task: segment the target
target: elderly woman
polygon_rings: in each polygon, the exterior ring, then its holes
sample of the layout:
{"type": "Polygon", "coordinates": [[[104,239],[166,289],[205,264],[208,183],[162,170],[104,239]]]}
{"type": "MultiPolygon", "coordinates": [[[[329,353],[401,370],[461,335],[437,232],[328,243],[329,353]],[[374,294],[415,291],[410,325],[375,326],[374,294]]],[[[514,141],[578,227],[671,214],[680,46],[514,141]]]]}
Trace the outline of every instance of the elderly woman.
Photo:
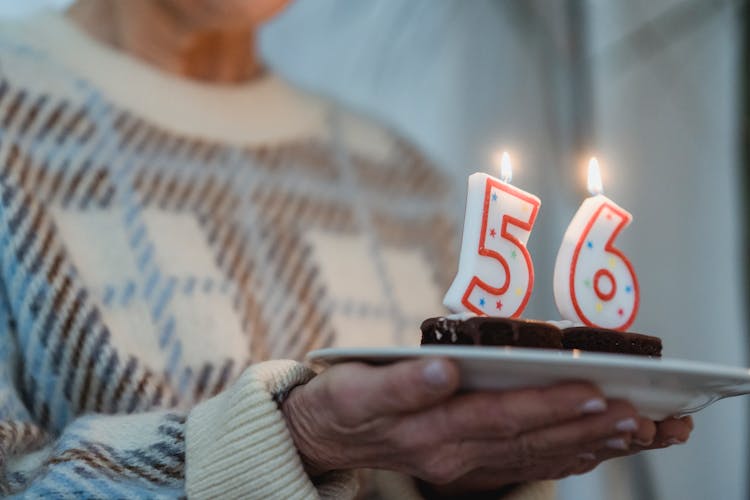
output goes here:
{"type": "Polygon", "coordinates": [[[606,459],[686,441],[692,426],[689,419],[654,422],[640,417],[628,402],[606,400],[597,388],[581,382],[497,393],[457,393],[459,373],[449,360],[407,361],[384,367],[343,364],[317,375],[298,361],[310,349],[328,345],[392,344],[406,341],[424,316],[434,314],[455,262],[451,185],[413,148],[387,131],[322,99],[299,92],[266,72],[252,50],[258,26],[283,7],[283,0],[79,0],[65,18],[50,15],[2,26],[0,33],[0,269],[2,325],[0,332],[0,492],[24,497],[137,498],[189,496],[199,498],[343,498],[361,495],[411,498],[485,493],[495,498],[550,499],[552,479],[587,471],[606,459]]]}

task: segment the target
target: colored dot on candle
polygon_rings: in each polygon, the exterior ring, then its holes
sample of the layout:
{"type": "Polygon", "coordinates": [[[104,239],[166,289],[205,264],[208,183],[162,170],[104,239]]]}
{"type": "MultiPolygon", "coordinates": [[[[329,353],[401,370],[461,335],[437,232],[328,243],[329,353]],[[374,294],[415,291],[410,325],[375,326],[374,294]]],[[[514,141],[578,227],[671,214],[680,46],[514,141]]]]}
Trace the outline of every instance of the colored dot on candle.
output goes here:
{"type": "Polygon", "coordinates": [[[608,264],[610,269],[614,269],[616,265],[616,260],[614,257],[610,257],[608,260],[608,264]]]}
{"type": "Polygon", "coordinates": [[[629,285],[628,284],[625,288],[625,290],[627,293],[631,293],[632,291],[632,287],[629,285]]]}
{"type": "Polygon", "coordinates": [[[526,204],[522,204],[521,207],[521,211],[524,212],[528,212],[529,210],[529,206],[526,204]]]}
{"type": "Polygon", "coordinates": [[[496,193],[493,193],[491,197],[491,199],[493,202],[497,201],[498,198],[496,193]]]}
{"type": "Polygon", "coordinates": [[[601,312],[603,308],[603,305],[599,302],[597,302],[595,307],[597,312],[601,312]]]}
{"type": "Polygon", "coordinates": [[[588,241],[587,243],[587,247],[590,249],[593,249],[593,243],[592,241],[588,241]]]}
{"type": "Polygon", "coordinates": [[[586,279],[588,280],[584,280],[584,284],[586,287],[590,287],[591,285],[591,284],[590,280],[586,279]]]}
{"type": "Polygon", "coordinates": [[[490,236],[494,238],[496,235],[496,231],[494,228],[490,230],[490,236]]]}
{"type": "Polygon", "coordinates": [[[514,260],[517,256],[516,250],[512,250],[511,255],[511,256],[514,260]]]}
{"type": "Polygon", "coordinates": [[[486,302],[484,297],[481,297],[479,301],[479,305],[483,307],[485,306],[486,302]]]}
{"type": "Polygon", "coordinates": [[[502,301],[498,300],[496,303],[496,309],[501,310],[503,306],[502,301]]]}
{"type": "Polygon", "coordinates": [[[516,288],[515,292],[516,296],[519,296],[523,295],[523,289],[519,287],[520,288],[516,288]]]}
{"type": "Polygon", "coordinates": [[[612,220],[612,214],[608,212],[606,215],[606,219],[608,220],[612,220]]]}
{"type": "Polygon", "coordinates": [[[624,310],[621,308],[619,308],[618,311],[617,310],[619,316],[622,316],[624,314],[624,310]]]}

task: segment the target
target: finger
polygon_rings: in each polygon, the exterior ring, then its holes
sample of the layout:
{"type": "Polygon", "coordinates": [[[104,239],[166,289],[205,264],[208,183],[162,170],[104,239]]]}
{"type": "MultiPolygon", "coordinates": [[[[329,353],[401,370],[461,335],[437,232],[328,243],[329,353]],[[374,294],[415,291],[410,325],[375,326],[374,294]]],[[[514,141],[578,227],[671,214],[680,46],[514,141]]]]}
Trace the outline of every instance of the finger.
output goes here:
{"type": "Polygon", "coordinates": [[[633,436],[633,441],[636,446],[647,447],[653,444],[656,434],[656,424],[653,420],[643,417],[638,417],[638,430],[633,436]]]}
{"type": "MultiPolygon", "coordinates": [[[[474,459],[471,463],[482,466],[495,464],[510,459],[509,466],[530,466],[550,460],[557,461],[564,461],[571,457],[592,460],[598,457],[600,452],[607,451],[617,454],[628,454],[632,444],[632,433],[628,430],[632,427],[633,418],[629,416],[613,416],[597,422],[590,422],[585,419],[578,421],[573,425],[567,425],[557,428],[523,435],[514,440],[497,442],[485,442],[483,448],[479,441],[474,441],[479,459],[474,459]],[[627,432],[622,432],[622,423],[626,423],[627,432]]],[[[469,443],[465,443],[464,448],[468,454],[472,449],[469,443]]]]}
{"type": "Polygon", "coordinates": [[[531,430],[571,420],[587,414],[604,412],[607,404],[598,388],[588,383],[567,383],[544,388],[519,389],[500,392],[477,392],[454,397],[443,405],[432,410],[418,414],[404,421],[404,432],[411,433],[421,428],[431,428],[437,440],[453,439],[458,435],[464,439],[496,439],[511,438],[531,430]]]}
{"type": "Polygon", "coordinates": [[[694,429],[694,422],[692,416],[687,416],[681,417],[680,420],[688,426],[691,431],[694,429]]]}
{"type": "Polygon", "coordinates": [[[593,459],[598,452],[607,449],[626,455],[630,448],[633,434],[637,432],[636,410],[628,403],[621,401],[613,401],[610,409],[606,414],[586,417],[557,426],[535,431],[511,438],[501,439],[479,439],[465,440],[454,436],[451,442],[433,444],[431,449],[442,456],[443,462],[449,458],[454,462],[459,462],[465,471],[485,467],[533,468],[547,462],[562,462],[572,459],[593,459]]]}
{"type": "Polygon", "coordinates": [[[505,442],[507,447],[503,450],[502,446],[485,448],[484,460],[492,461],[501,459],[496,454],[516,457],[521,465],[528,465],[551,458],[559,460],[572,456],[583,456],[606,447],[622,451],[629,449],[632,438],[632,433],[636,431],[637,421],[634,417],[635,411],[629,404],[622,402],[613,402],[606,414],[583,418],[557,426],[524,434],[513,440],[505,442]]]}
{"type": "Polygon", "coordinates": [[[380,416],[416,411],[430,407],[457,391],[459,380],[459,374],[455,363],[442,359],[425,359],[404,361],[389,365],[376,367],[357,363],[348,363],[335,366],[329,370],[326,388],[328,401],[338,409],[341,416],[350,421],[367,421],[380,416]]]}
{"type": "Polygon", "coordinates": [[[548,457],[569,454],[573,451],[579,451],[591,446],[592,441],[606,440],[611,438],[618,440],[620,436],[627,436],[627,442],[623,441],[623,445],[629,446],[630,436],[638,432],[639,420],[635,408],[630,404],[624,401],[610,401],[608,410],[603,414],[584,417],[558,425],[523,434],[517,438],[519,451],[525,450],[536,457],[548,457]]]}
{"type": "Polygon", "coordinates": [[[640,445],[633,439],[631,435],[626,434],[592,443],[588,449],[580,455],[595,459],[600,462],[615,458],[633,455],[642,451],[646,451],[661,448],[665,446],[659,446],[655,441],[652,445],[646,446],[640,445]]]}
{"type": "Polygon", "coordinates": [[[693,426],[692,418],[688,416],[680,418],[672,418],[656,423],[656,434],[653,443],[652,448],[661,448],[677,444],[682,444],[687,441],[691,433],[693,426]]]}

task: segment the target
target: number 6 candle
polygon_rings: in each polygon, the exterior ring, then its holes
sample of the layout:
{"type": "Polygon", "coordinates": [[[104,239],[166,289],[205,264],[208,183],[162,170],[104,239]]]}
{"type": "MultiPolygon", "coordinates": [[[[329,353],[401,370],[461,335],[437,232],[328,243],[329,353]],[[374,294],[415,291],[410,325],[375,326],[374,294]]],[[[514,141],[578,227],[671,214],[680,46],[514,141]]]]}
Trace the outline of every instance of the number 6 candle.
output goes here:
{"type": "Polygon", "coordinates": [[[522,313],[532,292],[534,277],[532,261],[526,245],[541,204],[539,198],[511,185],[512,170],[508,153],[503,153],[501,159],[501,180],[483,173],[474,173],[469,178],[466,210],[458,272],[443,301],[444,305],[455,312],[470,312],[482,315],[517,317],[522,313]]]}
{"type": "Polygon", "coordinates": [[[613,245],[619,233],[632,221],[632,215],[602,194],[602,185],[598,162],[593,158],[589,161],[588,188],[593,197],[586,198],[575,215],[565,233],[557,256],[553,278],[555,302],[563,318],[590,326],[624,330],[631,326],[636,316],[639,303],[639,287],[632,265],[621,251],[613,245]]]}

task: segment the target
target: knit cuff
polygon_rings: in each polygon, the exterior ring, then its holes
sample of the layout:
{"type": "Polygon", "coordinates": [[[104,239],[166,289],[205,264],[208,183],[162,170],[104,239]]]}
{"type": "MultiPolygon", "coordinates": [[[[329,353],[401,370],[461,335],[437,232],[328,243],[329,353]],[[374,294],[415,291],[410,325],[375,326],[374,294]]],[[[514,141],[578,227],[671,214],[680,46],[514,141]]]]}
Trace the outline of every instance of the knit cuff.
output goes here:
{"type": "MultiPolygon", "coordinates": [[[[408,476],[394,472],[389,471],[377,470],[375,474],[376,487],[380,495],[384,498],[396,498],[406,500],[420,500],[424,498],[420,493],[415,480],[408,476]]],[[[539,481],[537,482],[523,483],[504,495],[498,498],[498,500],[553,500],[555,497],[555,489],[553,481],[539,481]]]]}
{"type": "Polygon", "coordinates": [[[354,473],[338,471],[316,478],[315,485],[306,474],[276,401],[297,385],[304,384],[314,376],[314,372],[297,362],[283,360],[264,362],[251,367],[226,391],[196,406],[188,416],[186,430],[186,490],[189,498],[276,498],[295,499],[324,498],[352,498],[356,493],[357,486],[354,473]]]}

